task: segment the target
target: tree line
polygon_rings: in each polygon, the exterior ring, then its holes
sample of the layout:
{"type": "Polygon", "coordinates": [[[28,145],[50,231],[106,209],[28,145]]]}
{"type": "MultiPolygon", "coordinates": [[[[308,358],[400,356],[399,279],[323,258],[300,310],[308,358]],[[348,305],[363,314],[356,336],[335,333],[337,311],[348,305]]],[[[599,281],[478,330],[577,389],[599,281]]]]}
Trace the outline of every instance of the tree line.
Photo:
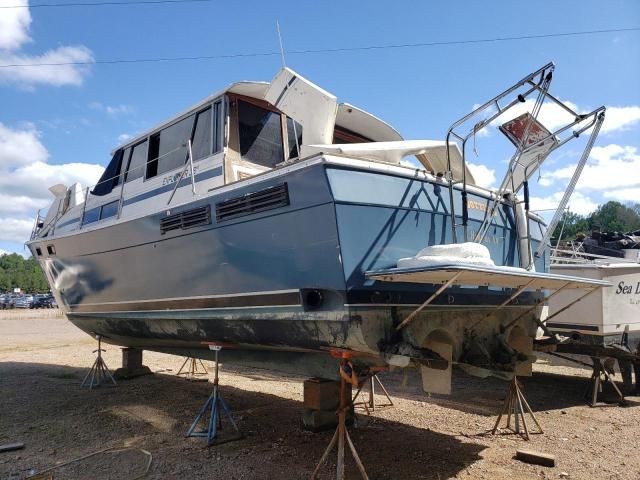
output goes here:
{"type": "Polygon", "coordinates": [[[578,234],[583,234],[587,236],[594,230],[599,230],[603,232],[618,232],[623,233],[634,232],[640,230],[640,203],[624,205],[622,203],[614,201],[611,201],[599,206],[595,211],[585,216],[582,216],[569,211],[565,212],[561,220],[558,224],[552,236],[557,240],[562,230],[562,240],[574,240],[578,234]]]}
{"type": "Polygon", "coordinates": [[[5,292],[11,292],[15,288],[21,288],[23,291],[31,293],[38,292],[48,292],[50,288],[44,274],[41,269],[37,261],[32,257],[27,259],[16,253],[0,255],[0,293],[5,292]]]}

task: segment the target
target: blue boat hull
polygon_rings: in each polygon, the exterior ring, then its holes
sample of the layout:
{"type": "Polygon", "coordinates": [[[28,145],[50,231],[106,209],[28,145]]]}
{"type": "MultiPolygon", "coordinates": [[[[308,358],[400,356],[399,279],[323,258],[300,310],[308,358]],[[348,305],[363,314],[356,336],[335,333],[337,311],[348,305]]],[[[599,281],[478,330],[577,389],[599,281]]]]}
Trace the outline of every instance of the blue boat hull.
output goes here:
{"type": "MultiPolygon", "coordinates": [[[[454,287],[427,309],[400,340],[393,334],[394,326],[437,288],[408,284],[385,284],[364,279],[363,271],[395,267],[397,259],[414,255],[426,245],[452,243],[447,190],[435,181],[318,163],[254,184],[221,193],[145,217],[47,240],[46,244],[54,244],[56,254],[39,258],[58,300],[74,325],[113,344],[208,357],[206,342],[225,342],[245,351],[303,353],[320,352],[328,348],[345,348],[381,358],[387,344],[402,341],[420,349],[431,332],[443,329],[452,338],[457,359],[469,352],[469,335],[484,339],[486,345],[494,345],[502,327],[522,311],[515,306],[489,315],[491,308],[507,299],[511,292],[489,287],[454,287]],[[288,204],[225,219],[213,218],[210,224],[161,232],[160,223],[166,216],[205,206],[217,213],[224,201],[285,184],[288,194],[288,204]],[[472,333],[464,330],[474,324],[472,333]]],[[[519,266],[518,242],[510,206],[500,209],[485,241],[497,265],[519,266]]],[[[514,325],[530,337],[535,330],[534,312],[514,325]]],[[[485,212],[471,209],[468,230],[480,227],[485,212]]],[[[538,302],[541,294],[522,295],[520,305],[538,302]]],[[[488,197],[469,195],[474,205],[488,205],[488,197]]],[[[539,258],[537,268],[543,271],[547,259],[539,258]]]]}

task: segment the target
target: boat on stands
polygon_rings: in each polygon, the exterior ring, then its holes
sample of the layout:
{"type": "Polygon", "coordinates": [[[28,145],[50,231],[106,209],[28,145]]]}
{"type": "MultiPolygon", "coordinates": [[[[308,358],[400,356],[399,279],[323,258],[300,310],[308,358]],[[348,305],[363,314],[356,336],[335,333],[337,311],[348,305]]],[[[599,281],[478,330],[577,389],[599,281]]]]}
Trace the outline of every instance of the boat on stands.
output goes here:
{"type": "Polygon", "coordinates": [[[80,184],[51,186],[55,198],[46,215],[38,215],[28,247],[43,268],[58,303],[73,324],[111,344],[210,359],[209,342],[224,343],[226,360],[288,372],[335,376],[328,349],[349,350],[361,366],[421,367],[426,390],[446,392],[453,362],[478,375],[507,375],[530,370],[532,345],[547,292],[558,288],[601,288],[606,282],[549,274],[548,232],[543,219],[528,209],[528,180],[550,153],[585,132],[589,139],[586,157],[604,117],[604,107],[584,115],[572,111],[548,92],[554,65],[549,63],[454,123],[443,140],[406,140],[390,124],[359,108],[343,102],[287,67],[270,82],[240,82],[231,85],[115,149],[98,185],[85,189],[80,184]],[[515,150],[501,186],[490,190],[477,185],[466,161],[467,141],[498,122],[503,114],[532,97],[535,109],[499,125],[515,150]],[[538,105],[555,101],[571,112],[573,120],[552,132],[537,120],[538,105]]]}

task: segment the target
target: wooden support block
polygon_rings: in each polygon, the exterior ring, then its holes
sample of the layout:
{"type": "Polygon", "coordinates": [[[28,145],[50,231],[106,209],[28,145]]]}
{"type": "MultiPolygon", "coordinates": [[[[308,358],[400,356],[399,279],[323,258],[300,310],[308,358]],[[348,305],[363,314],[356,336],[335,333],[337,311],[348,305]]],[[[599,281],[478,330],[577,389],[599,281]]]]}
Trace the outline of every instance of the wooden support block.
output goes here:
{"type": "Polygon", "coordinates": [[[25,444],[21,442],[17,442],[15,443],[0,445],[0,452],[5,452],[23,449],[25,445],[25,444]]]}
{"type": "Polygon", "coordinates": [[[516,459],[517,459],[523,462],[533,464],[550,467],[555,467],[555,456],[530,450],[521,449],[516,451],[516,459]]]}
{"type": "MultiPolygon", "coordinates": [[[[335,410],[339,407],[340,401],[340,381],[318,378],[312,378],[304,381],[303,386],[303,405],[305,409],[322,410],[335,410]]],[[[347,403],[351,401],[352,390],[351,385],[347,385],[344,393],[347,403]]]]}

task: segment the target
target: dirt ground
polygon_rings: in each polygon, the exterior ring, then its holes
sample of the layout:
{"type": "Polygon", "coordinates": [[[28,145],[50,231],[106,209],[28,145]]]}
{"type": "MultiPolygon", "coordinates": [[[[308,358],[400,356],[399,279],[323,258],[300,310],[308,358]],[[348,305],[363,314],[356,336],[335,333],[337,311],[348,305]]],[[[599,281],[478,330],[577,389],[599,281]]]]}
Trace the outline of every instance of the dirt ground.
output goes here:
{"type": "MultiPolygon", "coordinates": [[[[223,366],[221,381],[224,397],[234,412],[245,438],[207,449],[204,439],[185,437],[185,433],[210,392],[210,383],[188,381],[175,375],[183,359],[146,351],[144,361],[155,374],[88,391],[79,385],[94,359],[95,342],[62,318],[17,319],[0,317],[0,444],[25,442],[24,450],[0,453],[0,479],[21,479],[52,466],[110,448],[115,448],[53,470],[48,478],[129,479],[143,473],[151,455],[151,465],[146,478],[307,479],[331,438],[332,432],[310,433],[301,430],[302,378],[286,377],[260,370],[223,366]]],[[[640,459],[637,448],[640,432],[640,397],[628,397],[629,406],[606,405],[590,408],[581,400],[590,372],[544,356],[535,364],[533,377],[522,379],[524,391],[545,432],[526,441],[512,434],[488,435],[506,394],[506,382],[493,379],[482,380],[455,372],[453,396],[427,396],[421,392],[419,375],[413,373],[404,389],[401,374],[388,373],[381,377],[393,396],[395,407],[376,410],[371,416],[358,413],[357,428],[351,429],[353,440],[371,479],[534,479],[557,478],[584,479],[637,479],[640,473],[640,459]],[[551,468],[526,464],[513,459],[517,448],[528,448],[557,456],[557,467],[551,468]]],[[[120,350],[107,344],[106,363],[113,369],[120,365],[120,350]]],[[[335,465],[329,461],[320,478],[333,478],[335,465]]],[[[359,478],[351,458],[347,456],[348,478],[359,478]]]]}

